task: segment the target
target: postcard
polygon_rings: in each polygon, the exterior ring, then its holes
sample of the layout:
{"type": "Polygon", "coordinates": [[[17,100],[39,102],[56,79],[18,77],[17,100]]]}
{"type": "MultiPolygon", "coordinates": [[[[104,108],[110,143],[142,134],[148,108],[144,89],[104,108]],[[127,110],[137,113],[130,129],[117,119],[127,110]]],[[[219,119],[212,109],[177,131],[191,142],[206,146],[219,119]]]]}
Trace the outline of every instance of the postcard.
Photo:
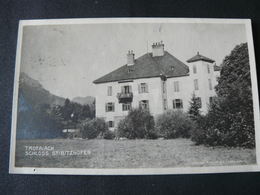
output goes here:
{"type": "Polygon", "coordinates": [[[101,18],[97,19],[61,19],[39,20],[21,20],[19,26],[14,84],[10,158],[10,173],[17,174],[123,175],[174,174],[215,173],[234,172],[251,172],[260,170],[259,163],[260,158],[259,149],[259,102],[251,22],[249,19],[133,18],[101,18]]]}

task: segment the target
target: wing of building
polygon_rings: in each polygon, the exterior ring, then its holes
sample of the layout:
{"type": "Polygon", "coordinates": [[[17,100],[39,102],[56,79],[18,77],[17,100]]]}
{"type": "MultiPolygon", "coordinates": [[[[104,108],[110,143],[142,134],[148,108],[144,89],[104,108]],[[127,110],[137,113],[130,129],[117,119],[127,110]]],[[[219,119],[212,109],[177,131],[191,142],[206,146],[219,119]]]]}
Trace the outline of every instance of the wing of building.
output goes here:
{"type": "Polygon", "coordinates": [[[195,93],[201,103],[201,111],[206,114],[208,105],[215,94],[214,87],[217,83],[217,79],[219,76],[220,68],[215,63],[215,61],[199,54],[187,60],[187,65],[182,62],[166,51],[164,51],[164,45],[161,41],[152,45],[152,53],[147,53],[136,59],[133,51],[129,51],[127,55],[127,63],[116,70],[92,82],[97,85],[96,108],[96,116],[104,118],[108,123],[111,130],[117,127],[118,122],[126,116],[131,108],[141,107],[150,111],[155,117],[160,114],[169,109],[182,109],[187,112],[193,92],[195,93]]]}

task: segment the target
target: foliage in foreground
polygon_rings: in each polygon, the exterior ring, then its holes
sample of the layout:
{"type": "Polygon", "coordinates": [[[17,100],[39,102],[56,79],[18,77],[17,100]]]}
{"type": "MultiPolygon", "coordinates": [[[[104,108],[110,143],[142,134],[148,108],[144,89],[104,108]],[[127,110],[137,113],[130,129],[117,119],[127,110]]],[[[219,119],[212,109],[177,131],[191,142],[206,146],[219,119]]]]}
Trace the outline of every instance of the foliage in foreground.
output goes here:
{"type": "Polygon", "coordinates": [[[49,107],[51,106],[47,104],[40,104],[36,109],[32,109],[24,111],[18,112],[17,131],[17,139],[47,139],[52,138],[65,137],[65,136],[62,132],[63,127],[62,122],[62,118],[60,110],[60,106],[53,107],[49,107]]]}
{"type": "Polygon", "coordinates": [[[88,119],[82,122],[79,126],[80,131],[82,134],[82,136],[84,139],[89,138],[87,139],[92,139],[97,138],[97,136],[104,133],[108,131],[108,127],[104,119],[98,118],[97,118],[90,120],[88,119]]]}
{"type": "Polygon", "coordinates": [[[104,139],[111,140],[115,138],[116,137],[115,132],[113,132],[109,130],[108,129],[105,133],[104,131],[103,137],[104,139]]]}
{"type": "Polygon", "coordinates": [[[201,113],[200,108],[201,106],[199,102],[197,97],[196,96],[194,92],[192,95],[191,101],[188,103],[190,103],[190,107],[188,109],[187,113],[190,118],[194,121],[196,121],[200,116],[201,118],[201,113]]]}
{"type": "Polygon", "coordinates": [[[198,120],[197,123],[199,127],[198,131],[193,132],[191,139],[198,144],[211,145],[218,145],[236,147],[238,146],[243,147],[253,148],[255,145],[254,118],[253,113],[253,107],[251,83],[248,49],[247,44],[242,44],[237,46],[232,50],[231,54],[224,59],[218,84],[216,87],[217,96],[209,107],[208,113],[202,120],[198,120]]]}
{"type": "Polygon", "coordinates": [[[178,110],[174,111],[168,111],[161,115],[159,115],[156,121],[156,127],[159,132],[160,135],[167,139],[178,138],[189,138],[190,136],[190,132],[193,131],[196,125],[194,121],[191,120],[187,114],[186,114],[181,110],[178,110]]]}
{"type": "Polygon", "coordinates": [[[124,119],[119,122],[118,126],[117,133],[119,137],[124,137],[130,139],[154,139],[158,138],[155,132],[155,126],[154,117],[150,114],[149,110],[148,110],[140,108],[136,109],[131,109],[128,114],[124,119]]]}

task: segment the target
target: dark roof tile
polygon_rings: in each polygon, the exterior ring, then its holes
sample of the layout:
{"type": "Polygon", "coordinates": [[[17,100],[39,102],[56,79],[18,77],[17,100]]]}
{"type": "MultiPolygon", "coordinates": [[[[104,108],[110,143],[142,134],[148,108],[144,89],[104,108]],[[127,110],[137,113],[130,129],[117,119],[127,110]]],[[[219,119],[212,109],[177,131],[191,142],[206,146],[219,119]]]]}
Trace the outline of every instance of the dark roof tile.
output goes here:
{"type": "Polygon", "coordinates": [[[199,53],[198,51],[197,55],[196,55],[188,60],[187,61],[188,63],[198,61],[202,60],[201,61],[211,62],[210,63],[216,62],[215,61],[211,59],[206,57],[199,54],[199,53]]]}
{"type": "Polygon", "coordinates": [[[221,70],[220,66],[214,65],[213,69],[214,67],[214,71],[220,71],[221,70]]]}
{"type": "Polygon", "coordinates": [[[142,56],[135,60],[135,64],[131,66],[129,66],[125,65],[110,73],[94,81],[95,84],[108,82],[128,80],[134,79],[154,77],[158,77],[162,75],[166,75],[168,77],[174,77],[188,75],[189,70],[188,66],[183,63],[173,56],[167,52],[165,52],[163,56],[152,57],[152,53],[148,53],[142,56]]]}

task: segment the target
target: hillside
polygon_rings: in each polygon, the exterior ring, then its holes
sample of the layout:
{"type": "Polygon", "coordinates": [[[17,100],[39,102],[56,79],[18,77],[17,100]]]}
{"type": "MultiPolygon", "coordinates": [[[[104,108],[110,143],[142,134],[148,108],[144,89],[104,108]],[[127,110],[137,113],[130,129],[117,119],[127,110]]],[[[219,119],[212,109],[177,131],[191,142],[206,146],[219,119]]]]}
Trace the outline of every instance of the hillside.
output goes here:
{"type": "Polygon", "coordinates": [[[72,99],[72,102],[74,102],[78,103],[82,105],[88,105],[86,104],[91,105],[92,105],[95,100],[95,98],[91,96],[86,96],[88,97],[76,97],[72,99]]]}
{"type": "Polygon", "coordinates": [[[37,107],[37,105],[45,103],[52,105],[64,105],[65,101],[65,98],[64,98],[51,94],[48,90],[44,89],[42,85],[37,80],[33,79],[30,77],[25,73],[21,72],[20,74],[19,87],[19,94],[22,94],[25,100],[33,107],[37,107]]]}

